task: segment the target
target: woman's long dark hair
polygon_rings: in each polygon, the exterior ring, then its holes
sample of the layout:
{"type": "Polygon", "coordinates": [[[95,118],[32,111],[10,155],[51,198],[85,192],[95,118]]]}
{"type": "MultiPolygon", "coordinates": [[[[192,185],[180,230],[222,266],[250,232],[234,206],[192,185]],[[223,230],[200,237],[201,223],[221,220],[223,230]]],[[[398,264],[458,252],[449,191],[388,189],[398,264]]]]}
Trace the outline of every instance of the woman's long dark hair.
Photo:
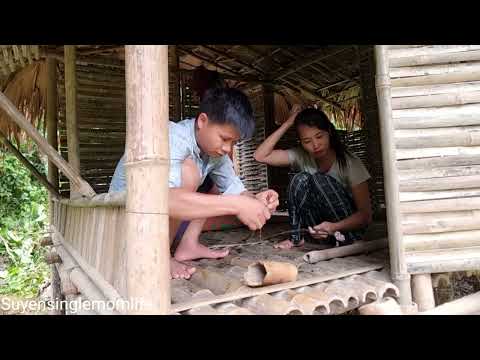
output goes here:
{"type": "Polygon", "coordinates": [[[307,108],[300,112],[296,117],[294,124],[298,132],[298,125],[306,125],[310,127],[315,127],[321,130],[327,131],[329,133],[330,147],[334,150],[339,164],[343,170],[346,166],[346,155],[351,153],[346,147],[341,140],[339,135],[332,122],[328,118],[324,112],[318,109],[312,108],[307,108]]]}

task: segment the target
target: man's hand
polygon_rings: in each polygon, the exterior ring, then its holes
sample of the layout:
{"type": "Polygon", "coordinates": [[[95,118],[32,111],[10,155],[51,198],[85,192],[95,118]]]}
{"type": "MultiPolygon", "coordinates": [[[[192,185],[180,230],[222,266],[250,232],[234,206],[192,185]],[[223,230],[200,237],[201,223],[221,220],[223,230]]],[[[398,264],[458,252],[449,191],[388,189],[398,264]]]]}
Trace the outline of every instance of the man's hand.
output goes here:
{"type": "Polygon", "coordinates": [[[336,228],[336,224],[331,222],[323,222],[317,225],[316,225],[312,228],[313,227],[308,227],[309,232],[312,237],[316,239],[324,239],[328,237],[328,235],[333,235],[338,229],[336,228]]]}
{"type": "Polygon", "coordinates": [[[239,195],[234,201],[234,205],[236,209],[236,215],[241,222],[248,226],[250,230],[256,230],[261,229],[266,222],[272,216],[267,206],[261,201],[255,198],[249,196],[239,195]]]}
{"type": "Polygon", "coordinates": [[[263,203],[269,210],[272,214],[275,211],[279,204],[279,198],[278,193],[273,190],[269,190],[271,189],[258,193],[255,197],[263,203]]]}

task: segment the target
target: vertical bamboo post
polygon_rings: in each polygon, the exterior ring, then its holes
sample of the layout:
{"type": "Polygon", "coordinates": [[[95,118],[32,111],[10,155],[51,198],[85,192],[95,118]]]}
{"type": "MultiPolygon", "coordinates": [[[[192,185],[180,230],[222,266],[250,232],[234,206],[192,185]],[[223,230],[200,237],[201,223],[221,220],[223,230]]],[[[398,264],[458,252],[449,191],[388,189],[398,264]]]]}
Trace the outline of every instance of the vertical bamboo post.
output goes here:
{"type": "Polygon", "coordinates": [[[127,118],[126,164],[127,188],[126,210],[127,285],[128,298],[132,304],[141,304],[139,309],[131,307],[129,313],[142,314],[167,314],[170,310],[170,292],[168,204],[169,141],[168,134],[169,105],[168,96],[168,49],[167,45],[151,46],[130,45],[125,48],[126,68],[127,118]]]}
{"type": "Polygon", "coordinates": [[[181,110],[180,87],[180,82],[179,61],[179,57],[177,51],[177,45],[172,45],[174,46],[170,46],[171,50],[171,55],[173,59],[172,69],[174,79],[173,88],[174,112],[173,117],[177,120],[181,120],[181,110]]]}
{"type": "Polygon", "coordinates": [[[389,73],[389,65],[387,55],[387,46],[375,45],[376,71],[376,85],[380,124],[380,132],[382,148],[382,154],[384,173],[384,180],[386,204],[389,245],[392,279],[399,289],[400,293],[400,304],[404,310],[412,305],[412,299],[410,281],[410,276],[407,270],[401,225],[401,220],[398,177],[396,163],[394,132],[391,110],[391,89],[389,73]]]}
{"type": "MultiPolygon", "coordinates": [[[[73,45],[64,45],[65,82],[66,121],[67,139],[68,151],[68,161],[72,166],[76,170],[80,173],[80,157],[79,144],[78,127],[77,104],[77,90],[76,67],[76,47],[73,45]]],[[[78,196],[78,188],[70,182],[70,198],[74,198],[78,196]]]]}
{"type": "MultiPolygon", "coordinates": [[[[57,123],[57,77],[56,71],[57,63],[56,58],[48,57],[47,60],[47,107],[46,111],[47,131],[47,139],[49,144],[56,150],[58,150],[57,123]]],[[[55,188],[58,192],[58,169],[50,159],[48,162],[48,168],[47,179],[55,188]]],[[[50,225],[54,225],[54,209],[51,195],[49,193],[49,205],[50,225]]]]}
{"type": "Polygon", "coordinates": [[[416,274],[412,276],[412,292],[413,300],[418,306],[418,311],[426,311],[435,308],[435,302],[431,274],[416,274]]]}
{"type": "MultiPolygon", "coordinates": [[[[274,95],[273,86],[269,85],[263,85],[262,88],[263,100],[264,122],[264,137],[266,138],[272,134],[275,130],[275,112],[274,95]]],[[[270,189],[274,188],[273,184],[274,172],[274,168],[268,165],[267,170],[267,187],[270,189]]],[[[283,196],[283,193],[278,195],[283,196]]]]}

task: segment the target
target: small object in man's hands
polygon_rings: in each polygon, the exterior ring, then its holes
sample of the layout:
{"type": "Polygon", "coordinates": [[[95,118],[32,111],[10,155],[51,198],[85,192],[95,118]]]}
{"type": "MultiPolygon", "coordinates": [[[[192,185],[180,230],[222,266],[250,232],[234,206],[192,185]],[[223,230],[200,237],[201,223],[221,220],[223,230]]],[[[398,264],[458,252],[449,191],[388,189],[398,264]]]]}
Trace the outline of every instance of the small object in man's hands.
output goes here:
{"type": "Polygon", "coordinates": [[[345,240],[345,236],[341,233],[338,231],[337,230],[334,234],[335,239],[340,242],[344,242],[345,240]]]}

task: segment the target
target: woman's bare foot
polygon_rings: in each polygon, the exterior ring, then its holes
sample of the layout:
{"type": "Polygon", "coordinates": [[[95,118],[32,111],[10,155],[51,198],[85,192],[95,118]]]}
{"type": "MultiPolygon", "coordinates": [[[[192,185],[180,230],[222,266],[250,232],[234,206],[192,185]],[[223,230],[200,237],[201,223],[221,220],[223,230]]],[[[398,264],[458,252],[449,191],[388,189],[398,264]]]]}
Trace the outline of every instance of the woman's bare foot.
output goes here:
{"type": "Polygon", "coordinates": [[[191,267],[178,261],[171,257],[170,262],[170,268],[171,278],[176,279],[189,279],[194,272],[196,271],[196,267],[191,267]]]}
{"type": "Polygon", "coordinates": [[[192,245],[188,244],[188,246],[182,246],[182,241],[178,246],[175,253],[175,259],[179,261],[193,260],[202,258],[213,259],[223,258],[229,254],[229,249],[223,250],[212,250],[205,246],[199,243],[192,245]]]}
{"type": "MultiPolygon", "coordinates": [[[[293,242],[292,241],[288,239],[280,242],[274,245],[274,248],[283,249],[283,250],[288,249],[290,249],[296,245],[293,244],[293,242]]],[[[302,239],[298,245],[297,244],[296,246],[301,246],[304,244],[304,240],[302,239]]]]}

